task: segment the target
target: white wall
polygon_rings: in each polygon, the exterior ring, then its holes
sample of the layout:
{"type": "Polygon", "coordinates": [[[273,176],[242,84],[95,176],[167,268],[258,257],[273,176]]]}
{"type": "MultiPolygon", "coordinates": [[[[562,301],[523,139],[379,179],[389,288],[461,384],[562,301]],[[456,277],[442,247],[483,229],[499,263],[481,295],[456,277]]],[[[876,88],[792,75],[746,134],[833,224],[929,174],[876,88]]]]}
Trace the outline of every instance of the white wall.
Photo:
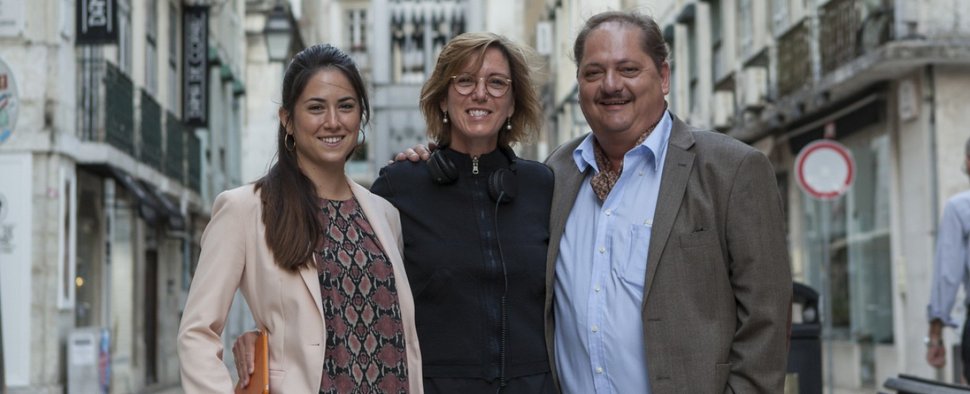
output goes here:
{"type": "Polygon", "coordinates": [[[485,7],[484,30],[505,36],[515,42],[524,44],[530,32],[524,30],[532,27],[524,25],[525,6],[523,2],[516,0],[487,0],[488,5],[485,7]]]}
{"type": "Polygon", "coordinates": [[[936,169],[940,182],[940,197],[941,208],[943,202],[952,195],[970,188],[970,180],[964,170],[964,151],[967,138],[970,138],[970,111],[967,111],[967,104],[970,100],[970,77],[965,66],[935,66],[935,76],[937,84],[937,138],[938,159],[936,169]]]}
{"type": "Polygon", "coordinates": [[[31,339],[32,261],[31,257],[33,228],[31,217],[33,211],[32,180],[32,155],[28,153],[2,153],[0,157],[0,201],[3,205],[0,209],[0,313],[2,313],[2,331],[4,364],[7,384],[12,387],[29,385],[32,355],[30,347],[31,339]]]}
{"type": "MultiPolygon", "coordinates": [[[[932,175],[931,136],[930,113],[932,108],[929,99],[931,93],[924,73],[920,70],[910,76],[918,85],[921,109],[917,118],[910,121],[899,121],[894,115],[891,121],[897,124],[893,138],[895,168],[894,187],[896,196],[893,200],[893,240],[894,272],[897,282],[894,300],[897,304],[896,324],[895,328],[900,357],[900,370],[926,377],[935,376],[924,360],[925,347],[919,339],[926,334],[928,326],[926,311],[932,279],[933,266],[932,259],[938,213],[934,210],[933,193],[937,186],[932,175]]],[[[953,343],[954,336],[947,336],[947,343],[953,343]]]]}
{"type": "Polygon", "coordinates": [[[264,175],[273,161],[277,149],[278,109],[281,102],[280,95],[280,88],[283,72],[283,67],[282,63],[256,62],[250,61],[246,73],[247,88],[246,115],[245,125],[241,137],[241,182],[252,182],[264,175]]]}

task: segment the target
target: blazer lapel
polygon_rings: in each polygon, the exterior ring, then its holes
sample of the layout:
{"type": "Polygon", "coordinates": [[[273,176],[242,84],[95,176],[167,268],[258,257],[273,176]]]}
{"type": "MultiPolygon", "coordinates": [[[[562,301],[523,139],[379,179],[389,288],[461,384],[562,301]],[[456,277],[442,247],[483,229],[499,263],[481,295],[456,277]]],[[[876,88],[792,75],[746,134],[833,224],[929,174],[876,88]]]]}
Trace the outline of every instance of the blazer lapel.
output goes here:
{"type": "MultiPolygon", "coordinates": [[[[308,264],[299,269],[299,274],[312,298],[321,319],[323,322],[322,299],[316,264],[312,263],[308,264]]],[[[261,240],[265,234],[260,234],[260,238],[261,240]]],[[[261,198],[258,192],[257,193],[257,198],[261,198]]],[[[264,227],[262,231],[267,231],[264,227]]],[[[312,255],[310,260],[313,260],[312,255]]]]}
{"type": "MultiPolygon", "coordinates": [[[[362,186],[348,179],[352,191],[358,202],[368,222],[372,228],[386,255],[394,267],[404,266],[400,258],[400,253],[389,253],[387,249],[392,248],[396,249],[398,244],[389,227],[382,211],[372,203],[370,192],[362,186]]],[[[400,275],[396,271],[394,275],[400,275]]]]}
{"type": "Polygon", "coordinates": [[[687,125],[678,118],[672,115],[673,123],[665,160],[650,240],[642,307],[645,308],[656,272],[660,263],[660,258],[666,245],[676,217],[677,217],[693,165],[695,154],[688,150],[694,145],[694,140],[687,125]]]}
{"type": "Polygon", "coordinates": [[[314,260],[314,264],[309,264],[300,269],[300,274],[307,288],[310,293],[322,322],[324,318],[322,307],[322,299],[318,271],[314,260]]]}
{"type": "MultiPolygon", "coordinates": [[[[361,208],[362,211],[367,218],[383,248],[388,248],[387,244],[396,246],[390,230],[386,225],[386,221],[382,220],[374,220],[371,218],[378,218],[380,214],[371,203],[368,197],[370,192],[358,184],[348,179],[352,192],[361,208]]],[[[300,269],[300,274],[313,299],[322,320],[324,315],[322,309],[322,298],[316,264],[311,264],[300,269]]],[[[398,253],[387,253],[388,257],[392,259],[394,264],[401,264],[398,253]]]]}
{"type": "Polygon", "coordinates": [[[554,284],[555,263],[558,257],[560,242],[566,222],[573,206],[585,175],[579,171],[572,158],[572,152],[582,141],[585,137],[581,137],[562,146],[563,153],[558,159],[547,163],[554,171],[555,182],[550,217],[550,244],[548,249],[546,279],[547,289],[552,289],[554,284]]]}

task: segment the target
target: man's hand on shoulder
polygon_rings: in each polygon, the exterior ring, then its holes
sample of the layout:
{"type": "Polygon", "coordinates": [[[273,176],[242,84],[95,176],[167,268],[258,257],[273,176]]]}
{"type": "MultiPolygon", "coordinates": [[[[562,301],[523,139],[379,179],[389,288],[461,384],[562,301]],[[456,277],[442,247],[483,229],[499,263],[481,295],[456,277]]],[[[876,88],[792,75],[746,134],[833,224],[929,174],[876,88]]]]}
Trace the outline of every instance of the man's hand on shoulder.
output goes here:
{"type": "Polygon", "coordinates": [[[394,162],[407,160],[413,162],[425,161],[429,159],[431,154],[438,147],[433,143],[429,143],[428,145],[418,144],[414,146],[396,154],[393,159],[388,161],[388,165],[394,162]]]}

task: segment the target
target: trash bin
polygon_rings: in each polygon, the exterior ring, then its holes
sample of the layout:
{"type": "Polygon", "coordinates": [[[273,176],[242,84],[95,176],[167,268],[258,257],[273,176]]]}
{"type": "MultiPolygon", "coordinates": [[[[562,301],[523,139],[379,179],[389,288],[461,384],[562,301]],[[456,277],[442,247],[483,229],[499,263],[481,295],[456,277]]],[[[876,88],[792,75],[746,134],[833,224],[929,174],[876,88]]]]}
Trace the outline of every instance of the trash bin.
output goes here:
{"type": "Polygon", "coordinates": [[[803,284],[795,282],[793,286],[792,315],[793,322],[791,330],[791,336],[787,370],[788,374],[795,374],[799,394],[822,394],[822,369],[820,335],[821,331],[821,325],[818,306],[819,296],[815,290],[803,284]]]}

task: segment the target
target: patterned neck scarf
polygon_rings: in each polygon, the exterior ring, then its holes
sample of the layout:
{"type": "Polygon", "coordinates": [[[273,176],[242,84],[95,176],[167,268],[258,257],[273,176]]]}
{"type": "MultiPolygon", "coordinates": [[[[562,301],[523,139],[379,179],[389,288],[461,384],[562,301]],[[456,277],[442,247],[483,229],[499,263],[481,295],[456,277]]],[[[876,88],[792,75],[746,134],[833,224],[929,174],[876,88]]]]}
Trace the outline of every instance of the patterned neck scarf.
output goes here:
{"type": "MultiPolygon", "coordinates": [[[[591,185],[600,202],[606,201],[605,200],[622,173],[623,165],[621,161],[617,170],[613,170],[609,159],[596,138],[593,138],[593,150],[596,163],[599,170],[590,180],[591,185]]],[[[658,120],[641,134],[633,146],[635,147],[641,144],[650,134],[663,118],[663,112],[658,120]]],[[[664,112],[666,112],[666,102],[664,112]]]]}

